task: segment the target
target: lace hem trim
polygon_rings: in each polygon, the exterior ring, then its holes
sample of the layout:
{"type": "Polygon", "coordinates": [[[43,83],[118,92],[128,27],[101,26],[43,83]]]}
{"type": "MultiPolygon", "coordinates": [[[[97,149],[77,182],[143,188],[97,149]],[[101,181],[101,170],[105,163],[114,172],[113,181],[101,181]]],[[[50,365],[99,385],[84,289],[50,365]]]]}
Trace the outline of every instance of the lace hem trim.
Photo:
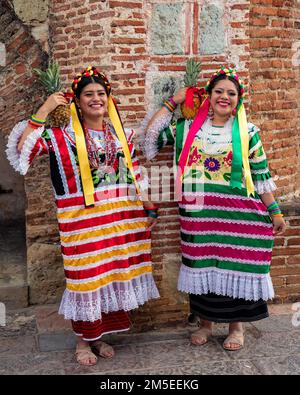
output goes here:
{"type": "Polygon", "coordinates": [[[194,269],[182,265],[180,271],[178,282],[178,290],[184,292],[192,294],[206,294],[210,292],[221,295],[248,300],[252,300],[256,301],[260,299],[267,300],[274,298],[274,291],[270,275],[268,274],[259,275],[250,273],[246,273],[227,270],[222,270],[215,268],[194,269]]]}
{"type": "Polygon", "coordinates": [[[134,279],[129,282],[112,283],[95,291],[80,293],[73,292],[66,289],[63,295],[59,310],[59,314],[64,315],[65,319],[88,321],[92,322],[101,319],[103,313],[120,310],[129,311],[138,307],[151,299],[159,298],[159,293],[151,273],[147,274],[134,279]]]}

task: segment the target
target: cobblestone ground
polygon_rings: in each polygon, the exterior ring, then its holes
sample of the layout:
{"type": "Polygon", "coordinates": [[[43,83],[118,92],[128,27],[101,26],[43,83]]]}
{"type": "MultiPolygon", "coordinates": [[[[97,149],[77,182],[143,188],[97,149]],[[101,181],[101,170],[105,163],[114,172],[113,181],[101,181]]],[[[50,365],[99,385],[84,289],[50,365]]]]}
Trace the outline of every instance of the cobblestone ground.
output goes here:
{"type": "Polygon", "coordinates": [[[75,338],[68,324],[56,314],[57,306],[41,306],[11,311],[7,314],[5,326],[0,326],[0,374],[27,375],[31,374],[38,375],[87,375],[91,374],[104,375],[133,375],[137,374],[152,375],[184,375],[188,374],[199,375],[241,375],[300,375],[300,320],[292,305],[271,305],[270,310],[270,317],[262,321],[246,324],[245,346],[242,350],[233,352],[226,351],[221,347],[226,334],[226,325],[216,324],[213,338],[205,345],[200,347],[191,345],[189,339],[190,333],[196,329],[184,323],[143,333],[130,333],[108,336],[103,339],[115,346],[116,356],[110,360],[99,358],[97,365],[90,367],[84,367],[77,364],[74,357],[75,338]]]}

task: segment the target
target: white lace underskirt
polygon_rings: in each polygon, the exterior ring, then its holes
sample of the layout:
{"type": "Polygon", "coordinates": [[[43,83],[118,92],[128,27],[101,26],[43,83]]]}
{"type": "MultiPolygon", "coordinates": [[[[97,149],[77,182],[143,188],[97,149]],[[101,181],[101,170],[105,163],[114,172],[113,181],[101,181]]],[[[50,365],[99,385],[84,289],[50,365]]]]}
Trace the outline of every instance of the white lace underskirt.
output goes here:
{"type": "Polygon", "coordinates": [[[182,264],[180,270],[178,282],[178,290],[191,294],[201,295],[209,293],[209,292],[230,297],[256,301],[260,299],[267,300],[274,298],[274,291],[270,274],[256,274],[220,269],[214,267],[197,269],[198,268],[190,268],[182,264]]]}
{"type": "Polygon", "coordinates": [[[88,321],[93,322],[102,318],[102,313],[106,313],[120,310],[129,311],[138,307],[151,299],[159,298],[159,293],[151,273],[137,277],[127,282],[120,282],[109,284],[97,290],[88,292],[74,292],[66,289],[63,295],[59,310],[59,314],[64,315],[65,319],[70,319],[76,321],[88,321]]]}

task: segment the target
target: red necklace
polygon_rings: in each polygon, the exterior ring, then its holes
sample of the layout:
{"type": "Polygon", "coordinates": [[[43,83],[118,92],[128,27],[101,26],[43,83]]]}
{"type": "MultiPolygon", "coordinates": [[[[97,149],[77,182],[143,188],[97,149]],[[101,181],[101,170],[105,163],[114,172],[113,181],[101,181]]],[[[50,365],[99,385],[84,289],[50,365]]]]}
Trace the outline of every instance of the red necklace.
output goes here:
{"type": "Polygon", "coordinates": [[[103,126],[104,126],[104,141],[105,155],[104,162],[100,159],[101,151],[99,146],[95,143],[94,139],[91,135],[90,131],[84,124],[84,129],[86,142],[89,161],[90,165],[92,169],[97,169],[99,173],[103,176],[105,173],[109,173],[113,170],[112,165],[114,164],[116,157],[116,143],[111,130],[109,124],[105,122],[103,126]]]}

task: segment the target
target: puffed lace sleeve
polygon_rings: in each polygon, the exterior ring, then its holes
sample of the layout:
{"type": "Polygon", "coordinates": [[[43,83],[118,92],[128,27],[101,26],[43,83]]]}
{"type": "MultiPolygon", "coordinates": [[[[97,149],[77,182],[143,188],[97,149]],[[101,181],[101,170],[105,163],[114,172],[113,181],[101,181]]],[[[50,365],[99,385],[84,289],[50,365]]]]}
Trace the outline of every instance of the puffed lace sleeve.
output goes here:
{"type": "Polygon", "coordinates": [[[140,144],[144,154],[148,160],[153,159],[164,146],[169,145],[173,145],[175,141],[176,127],[176,122],[171,123],[173,114],[168,114],[157,117],[149,126],[149,123],[154,113],[149,113],[151,114],[147,114],[140,127],[140,144]]]}
{"type": "Polygon", "coordinates": [[[20,152],[18,151],[17,147],[23,133],[27,126],[28,122],[26,119],[26,121],[22,121],[15,125],[9,136],[6,151],[7,157],[10,163],[15,170],[24,176],[27,173],[28,169],[36,156],[40,156],[48,152],[48,148],[43,135],[45,131],[43,126],[31,132],[27,137],[20,152]]]}

